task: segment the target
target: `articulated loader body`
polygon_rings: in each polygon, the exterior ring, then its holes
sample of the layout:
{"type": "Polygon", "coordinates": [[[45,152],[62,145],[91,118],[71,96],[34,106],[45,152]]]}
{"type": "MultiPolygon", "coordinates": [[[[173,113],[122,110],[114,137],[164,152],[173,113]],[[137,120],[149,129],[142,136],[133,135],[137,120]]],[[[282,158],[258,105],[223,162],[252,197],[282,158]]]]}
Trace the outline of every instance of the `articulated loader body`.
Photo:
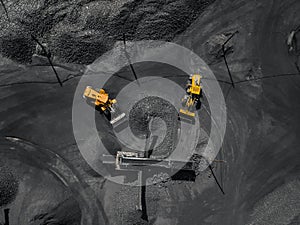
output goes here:
{"type": "Polygon", "coordinates": [[[188,81],[186,90],[186,94],[182,99],[182,107],[180,110],[179,114],[180,118],[184,121],[189,122],[194,124],[195,122],[195,118],[194,120],[195,115],[195,111],[200,108],[200,103],[201,105],[200,99],[202,88],[200,84],[201,82],[201,76],[198,74],[193,74],[195,75],[191,75],[188,81]]]}
{"type": "Polygon", "coordinates": [[[125,119],[125,113],[121,112],[117,105],[117,100],[115,99],[110,99],[108,94],[104,89],[100,89],[100,91],[99,92],[95,90],[91,87],[87,86],[84,92],[83,96],[87,101],[90,104],[94,105],[96,109],[104,113],[104,114],[108,119],[113,126],[117,125],[124,117],[125,119]]]}

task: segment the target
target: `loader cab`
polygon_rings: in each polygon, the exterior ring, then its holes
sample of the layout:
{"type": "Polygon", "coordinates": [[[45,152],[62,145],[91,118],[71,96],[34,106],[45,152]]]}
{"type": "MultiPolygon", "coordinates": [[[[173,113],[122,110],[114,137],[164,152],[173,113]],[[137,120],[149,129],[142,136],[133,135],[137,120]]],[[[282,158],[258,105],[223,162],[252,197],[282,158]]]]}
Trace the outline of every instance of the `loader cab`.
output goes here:
{"type": "Polygon", "coordinates": [[[191,79],[190,77],[191,81],[191,84],[189,89],[189,93],[197,95],[200,95],[201,90],[201,86],[200,84],[201,80],[201,76],[197,74],[193,75],[192,75],[191,79]]]}

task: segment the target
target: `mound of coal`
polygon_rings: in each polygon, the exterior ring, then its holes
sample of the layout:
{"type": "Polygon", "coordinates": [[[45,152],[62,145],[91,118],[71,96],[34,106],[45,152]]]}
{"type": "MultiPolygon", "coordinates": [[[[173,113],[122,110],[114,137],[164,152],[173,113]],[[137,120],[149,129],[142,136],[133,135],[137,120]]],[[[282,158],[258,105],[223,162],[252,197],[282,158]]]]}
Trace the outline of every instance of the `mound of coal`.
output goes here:
{"type": "Polygon", "coordinates": [[[14,201],[18,192],[19,187],[19,183],[16,177],[12,172],[7,166],[1,166],[0,164],[0,207],[5,206],[9,204],[14,201]]]}
{"type": "Polygon", "coordinates": [[[149,224],[149,223],[141,218],[142,216],[142,212],[141,212],[137,210],[135,211],[130,212],[132,213],[127,214],[124,220],[125,222],[125,224],[140,225],[145,225],[149,224]]]}
{"type": "Polygon", "coordinates": [[[130,111],[129,116],[129,124],[130,128],[134,135],[141,137],[145,137],[150,134],[149,123],[151,119],[156,117],[160,118],[165,122],[167,130],[164,138],[162,142],[153,150],[152,155],[153,157],[157,156],[162,157],[167,157],[174,149],[176,145],[179,124],[178,119],[178,115],[177,111],[173,105],[169,102],[161,98],[153,96],[149,96],[139,101],[134,105],[130,111]]]}
{"type": "Polygon", "coordinates": [[[37,222],[41,225],[57,224],[72,225],[78,225],[80,224],[81,216],[81,211],[79,206],[77,202],[74,198],[69,198],[61,203],[56,207],[52,209],[49,213],[46,213],[34,216],[31,221],[35,222],[37,225],[36,221],[37,222]]]}
{"type": "Polygon", "coordinates": [[[9,22],[4,12],[0,17],[0,54],[22,63],[30,63],[32,55],[34,51],[36,43],[31,39],[31,35],[35,36],[43,43],[47,44],[50,48],[52,55],[56,56],[60,62],[67,62],[87,64],[91,63],[102,54],[113,46],[116,41],[122,39],[123,33],[126,33],[128,40],[139,40],[143,39],[164,40],[170,41],[178,34],[184,31],[204,10],[209,5],[216,0],[155,0],[116,0],[112,1],[106,0],[99,1],[87,0],[67,1],[45,0],[28,0],[22,1],[12,0],[6,5],[9,13],[9,22]]]}
{"type": "Polygon", "coordinates": [[[159,0],[155,1],[151,0],[135,0],[124,5],[118,15],[111,20],[111,29],[107,31],[119,38],[125,31],[129,38],[134,40],[139,39],[165,40],[170,41],[178,34],[184,31],[203,11],[207,6],[213,2],[213,0],[202,0],[198,1],[190,0],[159,0]]]}

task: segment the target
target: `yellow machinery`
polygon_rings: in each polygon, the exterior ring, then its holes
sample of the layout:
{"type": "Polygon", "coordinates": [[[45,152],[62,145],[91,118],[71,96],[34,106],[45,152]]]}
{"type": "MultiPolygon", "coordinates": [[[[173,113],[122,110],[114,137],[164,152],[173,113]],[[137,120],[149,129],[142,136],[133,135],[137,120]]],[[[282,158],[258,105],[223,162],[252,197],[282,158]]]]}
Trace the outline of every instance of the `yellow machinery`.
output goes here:
{"type": "Polygon", "coordinates": [[[194,121],[195,114],[195,110],[200,108],[200,99],[202,88],[201,84],[200,86],[201,81],[201,77],[199,74],[195,74],[190,76],[188,82],[186,90],[186,94],[182,99],[182,107],[180,110],[180,118],[185,118],[185,119],[194,121]]]}
{"type": "Polygon", "coordinates": [[[110,121],[111,124],[114,124],[125,117],[125,113],[121,113],[116,104],[118,100],[114,99],[110,99],[108,94],[104,89],[100,89],[99,93],[91,87],[87,86],[84,92],[83,96],[88,102],[89,103],[94,105],[97,110],[102,111],[105,115],[110,121]]]}

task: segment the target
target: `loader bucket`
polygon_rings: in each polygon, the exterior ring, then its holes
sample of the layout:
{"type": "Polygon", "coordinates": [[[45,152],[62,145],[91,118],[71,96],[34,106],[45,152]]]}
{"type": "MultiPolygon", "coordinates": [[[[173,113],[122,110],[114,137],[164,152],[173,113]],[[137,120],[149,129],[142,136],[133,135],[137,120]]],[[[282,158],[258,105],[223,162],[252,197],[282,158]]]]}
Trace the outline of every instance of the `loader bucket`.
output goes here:
{"type": "Polygon", "coordinates": [[[110,123],[111,123],[113,127],[116,132],[119,132],[124,129],[128,126],[128,121],[126,117],[126,114],[122,112],[121,111],[118,107],[116,103],[111,107],[111,109],[110,114],[111,112],[111,118],[110,123]]]}
{"type": "Polygon", "coordinates": [[[187,123],[192,124],[194,125],[195,123],[195,113],[191,112],[187,110],[180,109],[179,116],[179,120],[187,123]]]}

